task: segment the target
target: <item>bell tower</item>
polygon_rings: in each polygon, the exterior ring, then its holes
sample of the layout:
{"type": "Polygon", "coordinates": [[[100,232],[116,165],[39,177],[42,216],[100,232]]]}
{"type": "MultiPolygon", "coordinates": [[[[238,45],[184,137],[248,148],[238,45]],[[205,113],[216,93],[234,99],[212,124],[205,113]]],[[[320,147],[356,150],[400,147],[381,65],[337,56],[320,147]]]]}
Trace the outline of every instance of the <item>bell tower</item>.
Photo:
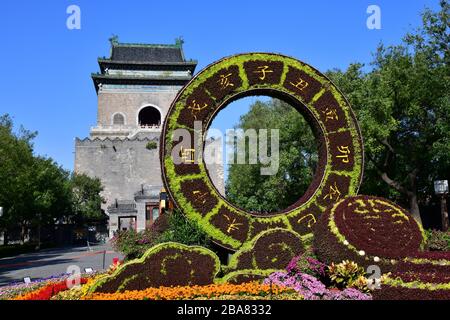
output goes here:
{"type": "Polygon", "coordinates": [[[170,106],[180,89],[191,79],[198,62],[185,59],[181,39],[177,39],[174,44],[156,44],[120,43],[116,35],[110,39],[111,47],[110,56],[97,59],[100,71],[91,75],[98,98],[97,122],[91,127],[89,137],[83,139],[75,138],[75,172],[99,178],[104,188],[102,195],[107,202],[101,207],[109,217],[109,233],[111,237],[116,230],[133,229],[140,231],[149,226],[158,216],[158,205],[163,187],[158,147],[163,122],[170,106]]]}

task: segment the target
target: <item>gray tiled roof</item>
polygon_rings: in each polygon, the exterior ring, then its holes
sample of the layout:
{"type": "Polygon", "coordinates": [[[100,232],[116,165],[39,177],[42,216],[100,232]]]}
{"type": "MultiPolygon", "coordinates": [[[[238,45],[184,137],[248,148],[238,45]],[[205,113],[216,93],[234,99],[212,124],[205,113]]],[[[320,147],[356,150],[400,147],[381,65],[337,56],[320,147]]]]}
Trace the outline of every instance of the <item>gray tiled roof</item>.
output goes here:
{"type": "Polygon", "coordinates": [[[139,45],[119,44],[117,45],[113,45],[112,49],[111,60],[121,61],[140,62],[185,62],[183,55],[181,46],[157,45],[139,45]]]}
{"type": "Polygon", "coordinates": [[[107,209],[108,213],[133,213],[137,212],[135,202],[132,200],[117,200],[116,202],[110,205],[107,209]]]}

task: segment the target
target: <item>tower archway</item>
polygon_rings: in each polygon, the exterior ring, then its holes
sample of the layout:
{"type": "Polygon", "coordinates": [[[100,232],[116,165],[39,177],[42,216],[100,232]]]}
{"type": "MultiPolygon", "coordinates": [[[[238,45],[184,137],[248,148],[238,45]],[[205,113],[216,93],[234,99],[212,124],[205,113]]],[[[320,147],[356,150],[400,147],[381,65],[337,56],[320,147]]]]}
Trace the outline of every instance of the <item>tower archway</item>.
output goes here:
{"type": "Polygon", "coordinates": [[[138,116],[138,126],[143,127],[159,127],[161,124],[161,115],[160,111],[156,108],[152,106],[146,106],[139,111],[138,116]]]}

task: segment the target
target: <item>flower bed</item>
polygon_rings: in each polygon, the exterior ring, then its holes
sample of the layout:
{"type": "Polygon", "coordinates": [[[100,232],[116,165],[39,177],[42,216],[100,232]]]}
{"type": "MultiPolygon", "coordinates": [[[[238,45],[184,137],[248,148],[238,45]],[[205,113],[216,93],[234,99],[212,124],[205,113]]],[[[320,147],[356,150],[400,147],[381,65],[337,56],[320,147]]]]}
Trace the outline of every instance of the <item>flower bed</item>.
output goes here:
{"type": "MultiPolygon", "coordinates": [[[[50,283],[38,289],[17,297],[13,300],[50,300],[52,297],[60,292],[68,290],[67,281],[62,281],[54,283],[50,283]]],[[[87,278],[80,278],[80,284],[87,284],[87,278]]]]}
{"type": "MultiPolygon", "coordinates": [[[[6,286],[0,287],[0,300],[5,300],[12,299],[20,295],[24,295],[30,292],[35,291],[51,283],[55,283],[60,282],[68,278],[71,274],[65,273],[58,275],[54,275],[49,277],[37,279],[28,284],[22,282],[12,283],[6,286]]],[[[82,277],[88,277],[85,273],[82,277]]]]}
{"type": "Polygon", "coordinates": [[[425,239],[423,231],[414,219],[402,208],[385,199],[367,196],[358,196],[345,198],[332,206],[328,207],[316,225],[316,232],[314,240],[314,246],[319,259],[327,264],[336,263],[349,259],[356,262],[360,265],[366,267],[373,264],[384,266],[382,272],[387,272],[392,264],[406,257],[416,254],[425,244],[425,239]]]}
{"type": "Polygon", "coordinates": [[[327,289],[325,285],[316,278],[308,274],[301,273],[297,274],[290,274],[287,272],[281,271],[272,274],[263,282],[266,284],[274,284],[278,286],[285,287],[293,289],[303,296],[305,300],[371,300],[371,296],[363,293],[356,289],[352,288],[347,288],[341,291],[339,290],[327,289]]]}
{"type": "Polygon", "coordinates": [[[257,282],[250,282],[242,284],[215,284],[204,286],[185,286],[169,287],[149,288],[142,290],[137,290],[113,293],[96,293],[90,294],[82,298],[84,300],[174,300],[197,299],[203,299],[220,298],[224,296],[232,297],[263,297],[273,295],[278,295],[282,293],[292,293],[291,289],[275,285],[261,284],[257,282]]]}

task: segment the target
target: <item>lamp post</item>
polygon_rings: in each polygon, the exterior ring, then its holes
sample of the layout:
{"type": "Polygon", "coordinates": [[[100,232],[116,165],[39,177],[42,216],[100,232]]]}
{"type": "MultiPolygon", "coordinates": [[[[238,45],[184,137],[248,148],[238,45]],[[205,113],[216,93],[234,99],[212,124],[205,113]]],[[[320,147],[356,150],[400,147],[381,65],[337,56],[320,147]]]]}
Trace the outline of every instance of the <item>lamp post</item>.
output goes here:
{"type": "Polygon", "coordinates": [[[440,196],[441,198],[441,211],[442,227],[442,231],[447,231],[449,227],[449,223],[448,214],[447,210],[446,197],[449,191],[448,182],[448,180],[439,180],[434,182],[434,188],[436,195],[440,196]]]}

